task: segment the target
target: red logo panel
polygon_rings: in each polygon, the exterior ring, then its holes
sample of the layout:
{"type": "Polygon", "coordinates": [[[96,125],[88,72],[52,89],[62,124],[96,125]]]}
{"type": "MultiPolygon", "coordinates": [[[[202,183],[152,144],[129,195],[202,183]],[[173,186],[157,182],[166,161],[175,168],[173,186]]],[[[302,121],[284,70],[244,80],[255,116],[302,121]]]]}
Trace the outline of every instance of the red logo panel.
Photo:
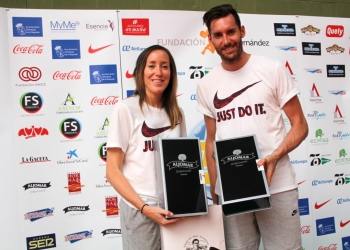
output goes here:
{"type": "Polygon", "coordinates": [[[326,36],[329,37],[334,37],[338,38],[343,36],[344,32],[344,27],[341,25],[328,25],[326,28],[326,36]]]}
{"type": "Polygon", "coordinates": [[[149,34],[149,19],[141,18],[134,18],[132,19],[122,19],[122,34],[125,35],[145,36],[148,36],[149,34]]]}

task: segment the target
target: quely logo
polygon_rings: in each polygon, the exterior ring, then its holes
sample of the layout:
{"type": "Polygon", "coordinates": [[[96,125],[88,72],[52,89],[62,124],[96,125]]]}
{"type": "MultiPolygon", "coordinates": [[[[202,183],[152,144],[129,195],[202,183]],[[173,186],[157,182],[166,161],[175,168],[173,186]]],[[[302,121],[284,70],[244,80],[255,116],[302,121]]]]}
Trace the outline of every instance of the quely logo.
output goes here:
{"type": "Polygon", "coordinates": [[[23,110],[30,114],[34,114],[40,111],[43,105],[43,99],[41,95],[37,93],[33,92],[26,92],[28,93],[24,93],[20,98],[20,103],[23,110]]]}
{"type": "Polygon", "coordinates": [[[13,53],[16,54],[42,54],[43,52],[43,46],[45,45],[39,44],[33,44],[29,46],[22,46],[19,44],[17,44],[13,49],[13,53]]]}
{"type": "Polygon", "coordinates": [[[306,26],[308,27],[301,28],[301,32],[307,35],[313,35],[318,34],[320,33],[320,29],[317,28],[311,25],[306,26]]]}
{"type": "Polygon", "coordinates": [[[102,211],[106,213],[107,218],[111,218],[119,216],[119,210],[118,201],[118,197],[116,196],[107,196],[106,198],[105,196],[105,201],[106,209],[102,211]]]}
{"type": "Polygon", "coordinates": [[[334,176],[336,180],[335,183],[336,186],[338,186],[350,183],[350,177],[349,177],[350,175],[344,176],[344,173],[340,173],[342,174],[335,174],[335,176],[334,176]]]}
{"type": "Polygon", "coordinates": [[[36,67],[24,67],[20,69],[18,74],[20,79],[25,82],[33,81],[33,82],[37,81],[41,79],[42,73],[40,69],[36,67]]]}
{"type": "Polygon", "coordinates": [[[242,151],[239,149],[235,149],[237,150],[233,150],[232,155],[228,156],[225,157],[220,160],[223,164],[230,163],[232,164],[230,165],[235,165],[240,164],[243,159],[243,161],[247,160],[251,160],[256,158],[257,157],[253,154],[255,153],[246,154],[242,154],[242,151]]]}
{"type": "Polygon", "coordinates": [[[30,220],[32,222],[42,218],[53,216],[54,208],[47,208],[45,209],[39,210],[31,212],[26,213],[25,216],[25,220],[30,220]]]}
{"type": "Polygon", "coordinates": [[[63,188],[67,188],[70,195],[75,194],[80,194],[81,192],[81,188],[85,186],[86,185],[81,185],[80,174],[80,172],[73,172],[71,173],[67,173],[68,186],[67,186],[63,188]]]}
{"type": "Polygon", "coordinates": [[[333,37],[338,38],[343,37],[344,31],[344,27],[341,25],[328,25],[326,28],[326,36],[329,37],[333,37]]]}
{"type": "Polygon", "coordinates": [[[198,162],[199,161],[191,162],[186,161],[187,157],[185,154],[179,154],[178,157],[178,161],[172,161],[166,164],[169,168],[169,170],[173,169],[182,168],[191,170],[199,167],[198,162]]]}
{"type": "Polygon", "coordinates": [[[45,128],[40,127],[36,128],[33,126],[30,128],[23,128],[19,130],[18,135],[19,136],[24,136],[26,140],[27,139],[39,136],[48,135],[49,133],[47,129],[45,128]]]}
{"type": "Polygon", "coordinates": [[[75,243],[81,240],[86,239],[92,238],[93,230],[89,231],[84,231],[71,234],[66,235],[65,238],[66,243],[68,240],[71,243],[75,243]]]}

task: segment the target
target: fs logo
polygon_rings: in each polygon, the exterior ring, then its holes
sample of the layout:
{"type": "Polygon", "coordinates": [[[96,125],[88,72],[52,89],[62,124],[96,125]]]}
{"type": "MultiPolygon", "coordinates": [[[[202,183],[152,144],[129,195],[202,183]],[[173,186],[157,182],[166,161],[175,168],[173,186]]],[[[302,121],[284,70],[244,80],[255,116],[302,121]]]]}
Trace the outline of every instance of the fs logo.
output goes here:
{"type": "Polygon", "coordinates": [[[18,135],[19,136],[24,136],[26,140],[27,139],[38,136],[47,135],[49,134],[48,130],[45,128],[40,127],[36,128],[33,126],[30,128],[23,128],[19,130],[18,135]]]}
{"type": "Polygon", "coordinates": [[[106,145],[107,143],[105,142],[101,144],[98,148],[98,154],[102,161],[103,160],[105,163],[107,159],[107,149],[106,145]]]}
{"type": "Polygon", "coordinates": [[[105,212],[107,217],[108,218],[115,217],[119,216],[118,197],[116,196],[107,196],[109,197],[105,197],[106,210],[102,210],[102,212],[105,212]]]}
{"type": "Polygon", "coordinates": [[[20,79],[25,82],[33,81],[34,82],[40,80],[42,73],[40,69],[36,67],[24,67],[20,69],[18,74],[20,79]]]}
{"type": "Polygon", "coordinates": [[[62,134],[62,135],[68,139],[74,139],[79,136],[82,127],[80,121],[74,118],[69,118],[65,119],[60,122],[59,129],[62,134]]]}
{"type": "Polygon", "coordinates": [[[40,94],[33,92],[26,92],[28,93],[24,93],[20,98],[20,104],[23,109],[24,110],[28,113],[33,114],[39,112],[43,105],[43,99],[40,94]]]}
{"type": "Polygon", "coordinates": [[[80,172],[74,172],[72,173],[67,173],[68,186],[65,187],[63,187],[68,189],[70,195],[75,194],[80,194],[81,192],[81,188],[85,186],[83,185],[81,185],[80,172]]]}
{"type": "Polygon", "coordinates": [[[48,235],[43,235],[27,237],[26,240],[27,246],[27,250],[31,250],[40,249],[40,250],[44,249],[55,248],[56,246],[56,239],[55,234],[46,234],[48,235]]]}
{"type": "Polygon", "coordinates": [[[202,67],[204,66],[191,66],[189,67],[190,73],[190,79],[200,79],[204,76],[204,72],[202,71],[202,67]]]}

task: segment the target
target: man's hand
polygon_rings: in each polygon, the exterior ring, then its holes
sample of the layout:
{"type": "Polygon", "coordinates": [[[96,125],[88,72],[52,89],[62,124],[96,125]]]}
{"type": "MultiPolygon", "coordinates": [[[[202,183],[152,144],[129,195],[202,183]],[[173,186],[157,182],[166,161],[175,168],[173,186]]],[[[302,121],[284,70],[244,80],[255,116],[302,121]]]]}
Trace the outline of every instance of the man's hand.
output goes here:
{"type": "Polygon", "coordinates": [[[142,211],[144,215],[145,215],[161,226],[164,226],[175,223],[182,219],[184,218],[182,217],[181,217],[170,219],[166,219],[165,216],[173,216],[173,213],[171,212],[158,207],[145,206],[142,211]]]}
{"type": "Polygon", "coordinates": [[[272,178],[273,175],[278,161],[273,155],[269,155],[264,158],[261,159],[257,162],[257,166],[264,166],[264,168],[267,180],[268,186],[270,186],[272,178]]]}

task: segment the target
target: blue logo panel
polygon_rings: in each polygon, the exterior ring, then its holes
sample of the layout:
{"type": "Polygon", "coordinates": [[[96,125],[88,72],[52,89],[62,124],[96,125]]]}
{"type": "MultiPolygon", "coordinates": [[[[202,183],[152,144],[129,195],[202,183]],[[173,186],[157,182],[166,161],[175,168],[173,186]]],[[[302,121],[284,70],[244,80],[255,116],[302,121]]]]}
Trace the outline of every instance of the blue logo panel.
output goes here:
{"type": "Polygon", "coordinates": [[[15,37],[43,37],[42,18],[40,17],[12,17],[13,35],[15,37]]]}
{"type": "Polygon", "coordinates": [[[114,84],[118,83],[117,72],[117,65],[113,64],[115,65],[90,65],[90,84],[114,84]]]}
{"type": "Polygon", "coordinates": [[[316,226],[317,236],[322,236],[324,235],[336,233],[335,226],[334,217],[328,217],[330,218],[325,218],[316,220],[316,226]]]}
{"type": "Polygon", "coordinates": [[[133,95],[135,91],[136,90],[127,90],[127,97],[129,97],[133,95]]]}
{"type": "Polygon", "coordinates": [[[298,204],[300,216],[307,215],[309,215],[309,205],[308,198],[298,199],[298,204]]]}
{"type": "Polygon", "coordinates": [[[81,58],[80,47],[80,40],[52,40],[52,58],[55,59],[79,59],[81,58]]]}
{"type": "Polygon", "coordinates": [[[348,237],[343,237],[342,240],[342,244],[343,248],[341,249],[346,250],[350,250],[350,236],[346,236],[348,237]]]}

